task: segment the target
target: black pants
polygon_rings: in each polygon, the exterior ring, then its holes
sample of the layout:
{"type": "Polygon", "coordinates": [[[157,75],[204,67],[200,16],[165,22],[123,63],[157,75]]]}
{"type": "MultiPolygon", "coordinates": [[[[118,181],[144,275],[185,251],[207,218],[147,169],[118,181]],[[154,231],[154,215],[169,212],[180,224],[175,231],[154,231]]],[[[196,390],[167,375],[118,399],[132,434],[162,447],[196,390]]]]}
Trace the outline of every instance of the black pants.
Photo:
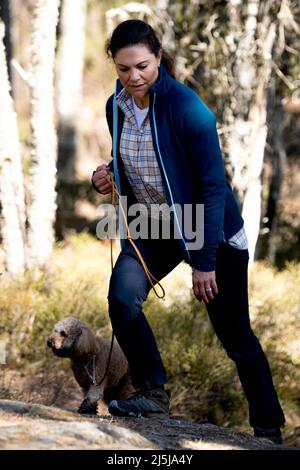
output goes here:
{"type": "MultiPolygon", "coordinates": [[[[237,250],[226,243],[218,247],[216,270],[216,276],[219,293],[206,307],[215,331],[230,358],[235,362],[242,385],[249,404],[250,425],[267,428],[281,426],[285,421],[273,383],[268,362],[258,340],[251,329],[249,318],[247,284],[248,250],[237,250]]],[[[116,263],[111,277],[108,298],[111,321],[117,339],[128,360],[134,385],[138,388],[147,382],[153,387],[166,383],[167,377],[155,339],[150,326],[142,310],[142,305],[146,298],[151,286],[131,244],[127,241],[116,263]]],[[[137,245],[142,253],[150,271],[158,279],[162,278],[178,265],[182,258],[178,240],[136,240],[137,245]]]]}

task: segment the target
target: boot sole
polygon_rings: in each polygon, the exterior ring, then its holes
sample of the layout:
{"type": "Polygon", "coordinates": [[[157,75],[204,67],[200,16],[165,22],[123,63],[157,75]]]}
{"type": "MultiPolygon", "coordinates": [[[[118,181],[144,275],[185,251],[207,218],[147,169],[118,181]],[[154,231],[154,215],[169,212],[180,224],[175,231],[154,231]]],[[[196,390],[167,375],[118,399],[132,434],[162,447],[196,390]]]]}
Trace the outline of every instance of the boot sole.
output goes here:
{"type": "Polygon", "coordinates": [[[123,411],[119,408],[115,408],[111,409],[108,409],[109,413],[114,416],[124,417],[133,418],[138,418],[142,417],[151,418],[169,418],[169,413],[167,412],[159,412],[153,413],[155,412],[127,412],[123,411]]]}

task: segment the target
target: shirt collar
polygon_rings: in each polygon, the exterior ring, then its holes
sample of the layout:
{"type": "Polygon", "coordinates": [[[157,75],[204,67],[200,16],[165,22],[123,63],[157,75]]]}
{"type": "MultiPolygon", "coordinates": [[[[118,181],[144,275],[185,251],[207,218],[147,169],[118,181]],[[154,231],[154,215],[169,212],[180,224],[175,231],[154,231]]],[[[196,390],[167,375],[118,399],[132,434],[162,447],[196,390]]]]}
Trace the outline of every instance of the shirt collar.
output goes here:
{"type": "Polygon", "coordinates": [[[132,103],[131,97],[127,92],[125,88],[121,88],[123,89],[117,94],[116,99],[117,104],[127,118],[134,124],[136,124],[134,111],[132,103]]]}

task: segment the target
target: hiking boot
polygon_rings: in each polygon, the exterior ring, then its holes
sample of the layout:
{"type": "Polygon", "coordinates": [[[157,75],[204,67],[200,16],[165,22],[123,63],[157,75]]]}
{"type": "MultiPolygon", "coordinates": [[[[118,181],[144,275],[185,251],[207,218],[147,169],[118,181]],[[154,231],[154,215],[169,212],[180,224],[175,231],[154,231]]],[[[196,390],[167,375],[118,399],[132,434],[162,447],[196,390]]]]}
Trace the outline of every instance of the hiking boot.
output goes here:
{"type": "Polygon", "coordinates": [[[130,417],[164,417],[169,416],[169,409],[170,395],[168,391],[165,391],[163,387],[152,389],[145,387],[136,391],[133,396],[125,400],[114,400],[110,402],[108,409],[109,413],[115,416],[130,417]]]}
{"type": "Polygon", "coordinates": [[[258,427],[254,427],[254,435],[255,437],[264,438],[276,444],[282,444],[282,436],[280,428],[274,428],[266,429],[258,427]]]}

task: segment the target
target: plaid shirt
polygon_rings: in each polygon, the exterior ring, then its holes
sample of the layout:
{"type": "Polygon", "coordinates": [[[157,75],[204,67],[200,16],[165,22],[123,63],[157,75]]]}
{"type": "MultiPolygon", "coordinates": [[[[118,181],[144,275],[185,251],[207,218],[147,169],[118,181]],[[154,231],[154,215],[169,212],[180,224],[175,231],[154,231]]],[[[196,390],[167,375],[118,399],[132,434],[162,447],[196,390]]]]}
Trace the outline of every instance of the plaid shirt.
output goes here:
{"type": "Polygon", "coordinates": [[[125,89],[123,88],[117,97],[117,103],[125,115],[123,127],[120,142],[120,153],[124,166],[124,170],[127,178],[132,188],[138,203],[145,205],[147,208],[145,215],[151,214],[152,217],[157,217],[168,218],[169,210],[158,212],[158,206],[162,204],[167,204],[167,200],[164,188],[160,170],[153,145],[149,116],[148,113],[139,130],[136,121],[131,96],[127,94],[125,89]]]}
{"type": "MultiPolygon", "coordinates": [[[[169,218],[169,210],[163,211],[159,211],[159,205],[163,204],[167,204],[167,200],[160,171],[153,144],[149,117],[148,113],[139,130],[137,125],[131,96],[127,94],[126,90],[123,88],[117,96],[117,104],[124,113],[124,122],[120,142],[120,153],[124,166],[124,171],[138,202],[146,206],[145,215],[148,215],[150,210],[151,216],[155,218],[159,217],[164,219],[169,218]]],[[[247,249],[248,245],[246,233],[243,226],[229,241],[230,245],[238,249],[247,249]]]]}
{"type": "Polygon", "coordinates": [[[235,234],[235,235],[228,240],[228,243],[235,248],[243,250],[244,249],[248,249],[248,242],[246,232],[244,226],[235,234]]]}

